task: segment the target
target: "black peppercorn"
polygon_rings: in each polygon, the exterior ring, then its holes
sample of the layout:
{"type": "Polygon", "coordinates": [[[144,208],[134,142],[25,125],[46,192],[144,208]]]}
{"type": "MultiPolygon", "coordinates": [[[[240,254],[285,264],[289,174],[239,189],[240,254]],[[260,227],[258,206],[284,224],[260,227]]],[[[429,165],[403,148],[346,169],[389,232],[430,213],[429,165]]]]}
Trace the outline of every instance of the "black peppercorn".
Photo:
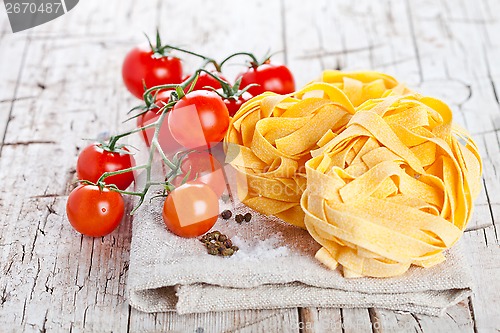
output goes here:
{"type": "Polygon", "coordinates": [[[229,210],[225,210],[221,213],[221,217],[225,220],[229,220],[227,219],[231,218],[232,214],[233,213],[229,210]]]}
{"type": "Polygon", "coordinates": [[[247,213],[244,215],[244,219],[246,222],[250,222],[251,218],[252,218],[252,214],[251,213],[247,213]]]}

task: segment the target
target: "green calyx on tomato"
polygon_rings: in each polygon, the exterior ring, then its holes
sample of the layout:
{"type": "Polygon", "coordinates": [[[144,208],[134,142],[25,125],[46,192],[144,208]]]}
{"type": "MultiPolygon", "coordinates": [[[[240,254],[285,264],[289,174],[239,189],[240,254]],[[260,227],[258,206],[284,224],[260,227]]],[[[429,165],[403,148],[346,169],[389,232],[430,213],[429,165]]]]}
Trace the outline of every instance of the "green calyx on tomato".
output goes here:
{"type": "Polygon", "coordinates": [[[208,90],[214,91],[216,93],[223,99],[231,99],[238,100],[244,93],[248,91],[252,87],[257,85],[253,84],[241,89],[241,78],[238,78],[233,86],[228,82],[216,76],[211,73],[207,74],[211,76],[220,83],[220,88],[218,89],[214,87],[208,87],[208,90]]]}
{"type": "Polygon", "coordinates": [[[148,35],[144,34],[147,40],[152,52],[153,52],[152,56],[155,58],[159,59],[159,58],[171,56],[170,52],[169,54],[170,48],[167,46],[163,46],[161,41],[161,37],[158,29],[157,28],[156,35],[156,45],[153,45],[148,35]]]}
{"type": "MultiPolygon", "coordinates": [[[[222,88],[223,84],[228,82],[226,78],[219,72],[215,71],[211,71],[209,72],[203,69],[199,69],[199,75],[197,80],[193,85],[192,83],[184,89],[187,94],[191,88],[191,91],[200,90],[205,90],[218,89],[222,88]]],[[[187,76],[184,80],[184,82],[190,80],[192,76],[187,76]]]]}
{"type": "Polygon", "coordinates": [[[233,86],[226,80],[222,77],[217,74],[219,73],[208,72],[202,69],[201,68],[200,80],[203,74],[204,77],[210,77],[212,81],[217,82],[205,86],[204,88],[207,90],[211,90],[221,97],[225,104],[231,117],[238,111],[241,105],[253,97],[248,91],[251,87],[257,86],[257,84],[250,84],[246,87],[240,90],[241,82],[241,78],[238,78],[233,86]]]}

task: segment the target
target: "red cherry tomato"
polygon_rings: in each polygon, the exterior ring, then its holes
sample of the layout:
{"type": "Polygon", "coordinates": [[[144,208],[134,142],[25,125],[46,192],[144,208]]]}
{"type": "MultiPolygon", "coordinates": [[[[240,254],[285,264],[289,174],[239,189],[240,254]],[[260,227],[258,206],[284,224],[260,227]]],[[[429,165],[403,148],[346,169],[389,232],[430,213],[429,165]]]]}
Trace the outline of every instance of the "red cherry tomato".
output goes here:
{"type": "MultiPolygon", "coordinates": [[[[83,149],[78,158],[76,167],[77,177],[81,180],[87,180],[95,183],[103,173],[127,169],[135,165],[135,161],[132,155],[123,153],[107,151],[98,143],[93,143],[83,149]]],[[[131,184],[134,179],[134,175],[132,171],[112,176],[105,178],[104,182],[107,184],[115,184],[119,189],[124,190],[131,184]]],[[[129,150],[125,147],[121,149],[128,151],[129,150]]]]}
{"type": "Polygon", "coordinates": [[[224,103],[225,103],[228,109],[229,114],[232,118],[234,116],[241,106],[243,104],[254,96],[247,92],[245,92],[237,99],[232,98],[226,99],[224,99],[224,103]]]}
{"type": "Polygon", "coordinates": [[[191,92],[178,101],[169,114],[169,127],[173,137],[178,142],[183,146],[189,149],[204,147],[212,147],[223,139],[229,125],[229,115],[227,107],[219,96],[213,92],[202,90],[191,92]]]}
{"type": "MultiPolygon", "coordinates": [[[[168,125],[168,116],[166,116],[163,121],[162,125],[159,132],[158,141],[162,149],[167,155],[179,151],[182,146],[173,138],[168,125]]],[[[142,127],[150,124],[154,122],[158,119],[160,115],[158,114],[159,108],[155,108],[148,111],[139,117],[137,119],[137,127],[142,127]]],[[[159,106],[164,105],[161,103],[168,103],[170,96],[171,91],[162,91],[157,95],[155,104],[159,106]]],[[[148,129],[141,131],[142,137],[148,147],[150,146],[154,134],[155,128],[148,128],[148,129]]]]}
{"type": "Polygon", "coordinates": [[[293,76],[290,70],[284,65],[279,65],[268,63],[264,63],[256,68],[251,67],[244,73],[240,74],[241,78],[241,89],[251,84],[259,84],[259,86],[251,87],[248,91],[251,95],[256,96],[266,91],[274,92],[280,94],[287,94],[295,91],[295,84],[293,76]]]}
{"type": "Polygon", "coordinates": [[[130,51],[125,58],[122,67],[122,75],[125,85],[130,92],[135,96],[142,99],[144,91],[143,84],[143,80],[148,88],[163,84],[176,84],[181,82],[182,78],[182,65],[180,59],[173,57],[166,57],[156,58],[150,47],[138,46],[130,51]]]}
{"type": "Polygon", "coordinates": [[[75,230],[87,236],[98,237],[104,236],[112,232],[119,225],[124,214],[124,202],[122,196],[118,193],[105,188],[101,191],[98,186],[88,185],[80,185],[73,190],[70,194],[67,201],[66,210],[69,221],[75,230]]]}
{"type": "MultiPolygon", "coordinates": [[[[208,74],[204,72],[201,72],[199,76],[193,89],[193,91],[197,90],[201,90],[206,89],[203,87],[211,87],[215,89],[219,89],[222,87],[221,86],[220,82],[208,74]]],[[[222,74],[217,72],[212,72],[216,75],[220,77],[222,80],[227,81],[227,80],[222,74]]],[[[184,91],[186,92],[189,90],[190,86],[189,84],[184,91]]],[[[184,81],[190,78],[192,76],[188,76],[182,81],[184,81]]]]}
{"type": "Polygon", "coordinates": [[[223,170],[221,165],[217,159],[213,157],[210,153],[196,151],[188,154],[183,160],[181,164],[181,169],[183,174],[174,179],[174,185],[179,186],[184,177],[190,172],[186,182],[195,183],[202,183],[208,185],[219,198],[226,189],[226,183],[223,170]]]}
{"type": "Polygon", "coordinates": [[[205,184],[194,184],[186,183],[172,191],[166,198],[163,208],[163,219],[168,229],[175,234],[182,237],[196,237],[202,235],[212,228],[218,218],[219,204],[216,194],[205,184]]]}

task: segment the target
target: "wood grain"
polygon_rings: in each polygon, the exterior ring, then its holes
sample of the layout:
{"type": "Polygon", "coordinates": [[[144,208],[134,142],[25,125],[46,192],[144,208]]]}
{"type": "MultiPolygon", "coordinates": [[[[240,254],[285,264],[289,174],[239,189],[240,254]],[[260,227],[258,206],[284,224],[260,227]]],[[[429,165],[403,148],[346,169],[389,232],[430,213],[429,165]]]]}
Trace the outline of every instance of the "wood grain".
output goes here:
{"type": "Polygon", "coordinates": [[[24,56],[28,42],[26,38],[18,38],[9,32],[10,28],[7,19],[0,20],[0,50],[9,50],[9,52],[0,52],[0,157],[2,149],[4,137],[7,125],[11,116],[12,107],[14,99],[31,98],[31,96],[22,96],[18,95],[17,90],[19,86],[19,79],[25,60],[24,56]],[[12,54],[20,55],[13,58],[12,54]]]}
{"type": "MultiPolygon", "coordinates": [[[[343,332],[487,332],[500,329],[500,285],[496,278],[500,270],[499,220],[500,216],[500,67],[499,2],[495,0],[431,1],[382,1],[312,0],[306,5],[300,0],[264,1],[152,1],[110,0],[105,3],[95,0],[85,0],[64,17],[26,32],[11,35],[5,14],[0,15],[0,205],[0,323],[2,331],[99,332],[343,332]],[[72,230],[65,217],[65,200],[74,177],[74,167],[78,151],[87,143],[80,138],[92,138],[104,131],[120,131],[133,125],[121,123],[127,110],[137,103],[124,88],[120,76],[121,59],[131,46],[143,40],[142,31],[153,34],[158,25],[170,43],[189,47],[219,58],[232,51],[247,50],[263,55],[268,49],[284,51],[275,58],[287,63],[296,75],[298,85],[305,84],[326,68],[382,70],[412,86],[443,99],[453,107],[458,122],[473,133],[484,159],[484,189],[478,199],[474,216],[465,237],[477,286],[471,301],[452,307],[442,319],[379,309],[322,309],[310,308],[214,313],[180,316],[174,313],[146,314],[130,308],[125,293],[131,232],[129,216],[113,235],[97,239],[82,237],[72,230]]],[[[227,66],[230,76],[238,73],[242,67],[227,66]]],[[[193,69],[199,62],[191,58],[184,65],[193,69]]]]}

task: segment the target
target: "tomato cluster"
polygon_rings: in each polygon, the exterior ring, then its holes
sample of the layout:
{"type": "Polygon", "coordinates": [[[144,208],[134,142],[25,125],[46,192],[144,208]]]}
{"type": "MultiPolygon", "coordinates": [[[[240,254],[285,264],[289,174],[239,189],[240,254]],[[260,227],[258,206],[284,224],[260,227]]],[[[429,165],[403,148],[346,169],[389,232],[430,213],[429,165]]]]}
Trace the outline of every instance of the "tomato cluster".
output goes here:
{"type": "Polygon", "coordinates": [[[164,159],[185,152],[176,166],[167,161],[172,171],[166,179],[164,192],[166,196],[163,208],[164,222],[170,231],[182,237],[195,237],[208,231],[216,222],[219,208],[218,199],[226,189],[225,178],[221,164],[207,151],[219,143],[225,135],[232,117],[247,100],[266,91],[287,94],[296,90],[292,74],[286,66],[271,63],[268,57],[260,62],[250,53],[237,53],[230,56],[219,64],[210,58],[168,45],[162,45],[158,34],[156,46],[135,46],[125,57],[122,67],[122,76],[125,87],[135,96],[144,100],[145,104],[136,118],[137,130],[112,137],[108,143],[93,143],[83,149],[78,158],[76,170],[81,184],[70,193],[67,204],[67,216],[72,226],[82,234],[95,237],[103,236],[111,232],[119,225],[124,213],[124,202],[121,194],[140,195],[142,201],[149,187],[140,192],[127,191],[134,180],[134,171],[140,168],[147,168],[151,165],[136,167],[136,163],[128,148],[117,144],[117,139],[138,131],[152,154],[154,149],[160,150],[164,159]],[[251,57],[250,65],[231,84],[221,72],[222,65],[233,56],[246,54],[251,57]],[[202,67],[186,76],[183,72],[183,65],[179,57],[172,54],[174,50],[203,58],[206,64],[212,63],[216,70],[208,71],[202,67]]]}

